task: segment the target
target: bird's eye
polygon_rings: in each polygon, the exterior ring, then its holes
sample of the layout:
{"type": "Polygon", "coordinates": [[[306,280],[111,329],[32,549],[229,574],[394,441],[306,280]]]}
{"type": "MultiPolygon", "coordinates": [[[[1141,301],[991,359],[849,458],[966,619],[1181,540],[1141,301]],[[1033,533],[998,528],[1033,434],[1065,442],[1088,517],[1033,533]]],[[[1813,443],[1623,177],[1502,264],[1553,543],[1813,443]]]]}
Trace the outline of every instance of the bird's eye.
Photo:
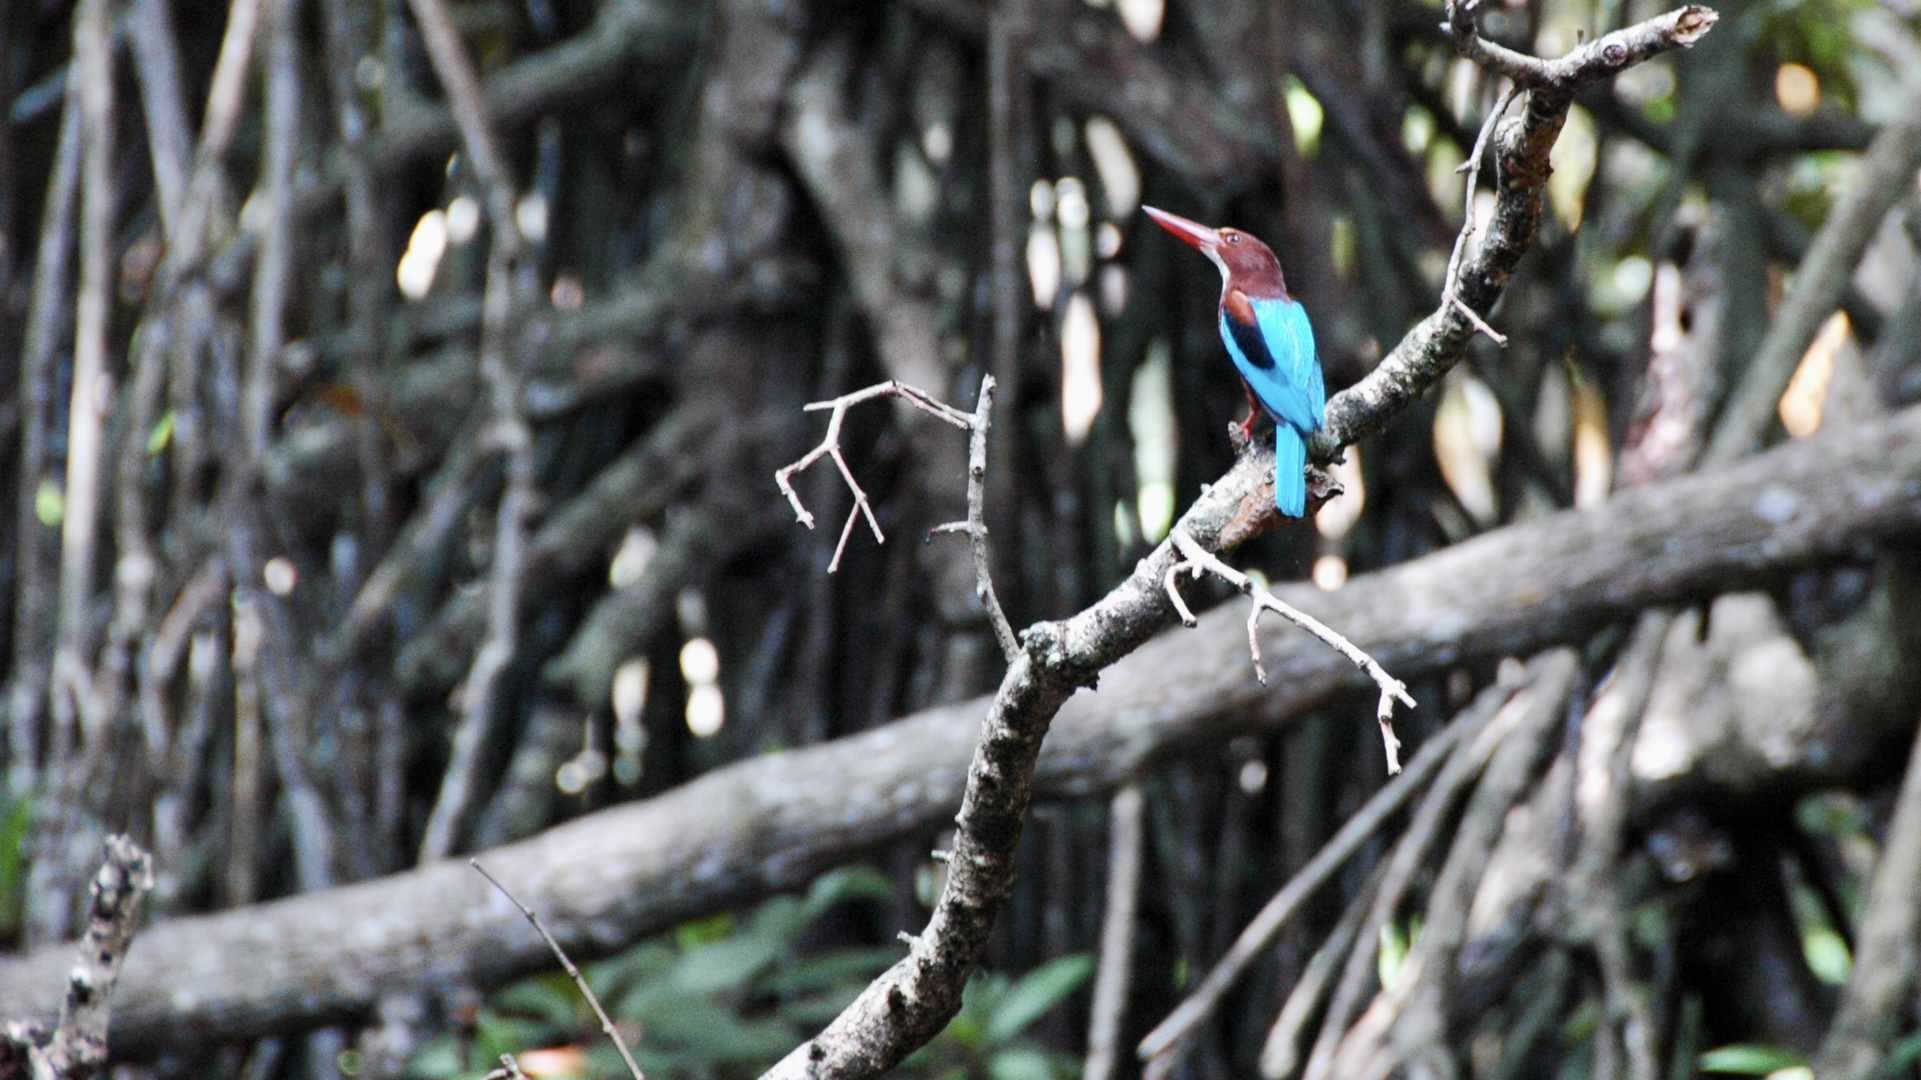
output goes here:
{"type": "Polygon", "coordinates": [[[1238,244],[1242,238],[1240,234],[1236,233],[1229,233],[1227,238],[1229,242],[1238,244]]]}

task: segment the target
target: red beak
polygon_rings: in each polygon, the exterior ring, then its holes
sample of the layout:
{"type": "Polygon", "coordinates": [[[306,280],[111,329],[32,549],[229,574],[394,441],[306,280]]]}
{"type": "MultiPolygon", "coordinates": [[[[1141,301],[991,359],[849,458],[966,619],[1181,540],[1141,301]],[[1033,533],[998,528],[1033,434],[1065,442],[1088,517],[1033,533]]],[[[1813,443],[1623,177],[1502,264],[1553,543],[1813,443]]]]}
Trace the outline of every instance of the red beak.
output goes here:
{"type": "Polygon", "coordinates": [[[1220,238],[1218,230],[1150,206],[1142,206],[1144,212],[1164,228],[1187,243],[1205,252],[1219,246],[1220,238]]]}

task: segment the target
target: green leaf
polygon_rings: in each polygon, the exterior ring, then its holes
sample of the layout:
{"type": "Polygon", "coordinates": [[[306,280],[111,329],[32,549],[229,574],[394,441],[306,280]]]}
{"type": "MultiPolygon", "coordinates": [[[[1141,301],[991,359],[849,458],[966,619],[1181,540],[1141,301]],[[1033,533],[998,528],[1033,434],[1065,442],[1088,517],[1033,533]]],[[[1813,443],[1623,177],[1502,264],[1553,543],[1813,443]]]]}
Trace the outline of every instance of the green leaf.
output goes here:
{"type": "Polygon", "coordinates": [[[891,882],[878,871],[869,866],[851,866],[836,869],[816,879],[810,887],[805,902],[805,908],[810,922],[835,905],[856,900],[886,901],[892,894],[891,882]]]}
{"type": "Polygon", "coordinates": [[[1379,946],[1377,956],[1377,974],[1382,988],[1393,988],[1403,966],[1410,947],[1408,936],[1399,924],[1390,920],[1381,926],[1379,934],[1379,946]]]}
{"type": "Polygon", "coordinates": [[[702,1062],[765,1062],[769,1064],[789,1051],[798,1039],[787,1024],[776,1020],[743,1021],[733,1011],[709,999],[687,996],[658,999],[640,1018],[647,1033],[647,1045],[672,1048],[702,1062]]]}
{"type": "Polygon", "coordinates": [[[476,1063],[497,1062],[501,1053],[513,1053],[547,1044],[559,1034],[552,1025],[540,1020],[502,1014],[492,1008],[482,1008],[476,1017],[473,1049],[476,1063]]]}
{"type": "Polygon", "coordinates": [[[1852,959],[1846,942],[1833,930],[1824,926],[1805,932],[1803,936],[1804,956],[1813,974],[1822,982],[1835,986],[1846,985],[1851,968],[1852,959]]]}
{"type": "Polygon", "coordinates": [[[999,1045],[1019,1035],[1081,986],[1093,971],[1094,960],[1085,953],[1056,959],[1040,966],[1021,978],[995,1007],[988,1026],[988,1036],[993,1045],[999,1045]]]}
{"type": "Polygon", "coordinates": [[[1889,1077],[1902,1075],[1917,1062],[1921,1062],[1921,1031],[1917,1031],[1900,1040],[1891,1047],[1888,1055],[1876,1070],[1875,1075],[1882,1077],[1889,1077]]]}
{"type": "Polygon", "coordinates": [[[988,1061],[988,1070],[993,1080],[1055,1080],[1057,1074],[1048,1055],[1040,1051],[1031,1049],[1015,1049],[997,1053],[988,1061]]]}
{"type": "Polygon", "coordinates": [[[1733,1044],[1705,1052],[1698,1058],[1701,1071],[1731,1074],[1765,1076],[1778,1070],[1807,1064],[1804,1057],[1790,1050],[1757,1044],[1733,1044]]]}
{"type": "Polygon", "coordinates": [[[799,898],[787,896],[776,896],[765,901],[755,910],[741,934],[765,939],[777,947],[785,947],[801,934],[814,919],[799,898]]]}
{"type": "Polygon", "coordinates": [[[722,912],[705,918],[682,924],[674,930],[674,942],[683,950],[689,950],[730,936],[736,931],[736,921],[732,913],[722,912]]]}
{"type": "Polygon", "coordinates": [[[429,1040],[413,1054],[407,1065],[406,1074],[418,1080],[447,1080],[462,1075],[465,1071],[464,1063],[460,1060],[458,1046],[453,1033],[444,1033],[429,1040]]]}
{"type": "Polygon", "coordinates": [[[779,959],[782,943],[763,937],[748,936],[731,938],[702,946],[683,955],[672,976],[672,981],[685,992],[693,994],[709,994],[741,991],[757,975],[771,966],[779,959]]]}
{"type": "Polygon", "coordinates": [[[36,489],[35,502],[35,512],[37,518],[43,526],[52,527],[59,525],[64,518],[64,493],[61,487],[51,480],[42,480],[36,489]]]}
{"type": "Polygon", "coordinates": [[[872,947],[839,949],[783,966],[765,975],[757,984],[759,989],[775,994],[801,994],[824,990],[847,983],[864,983],[900,958],[903,951],[898,944],[872,947]]]}
{"type": "Polygon", "coordinates": [[[33,800],[24,796],[8,805],[4,816],[0,818],[0,930],[10,933],[19,927],[23,905],[28,831],[33,817],[33,800]]]}
{"type": "Polygon", "coordinates": [[[148,437],[146,447],[149,456],[157,455],[167,447],[173,435],[175,423],[175,414],[173,410],[168,410],[153,427],[148,437]]]}
{"type": "Polygon", "coordinates": [[[578,989],[564,972],[553,972],[511,985],[495,995],[492,1002],[494,1007],[505,1012],[536,1018],[563,1029],[576,1025],[584,1001],[578,989]]]}

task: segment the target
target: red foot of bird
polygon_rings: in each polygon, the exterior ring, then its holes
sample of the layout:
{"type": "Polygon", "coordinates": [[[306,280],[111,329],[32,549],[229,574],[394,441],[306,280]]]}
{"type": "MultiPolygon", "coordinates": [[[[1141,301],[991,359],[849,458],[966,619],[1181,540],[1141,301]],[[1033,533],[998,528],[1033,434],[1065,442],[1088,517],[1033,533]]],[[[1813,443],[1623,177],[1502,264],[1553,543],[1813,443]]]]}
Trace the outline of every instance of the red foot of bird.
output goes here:
{"type": "Polygon", "coordinates": [[[1252,440],[1252,427],[1254,418],[1251,416],[1241,422],[1231,422],[1227,425],[1231,444],[1238,448],[1251,444],[1252,440]]]}

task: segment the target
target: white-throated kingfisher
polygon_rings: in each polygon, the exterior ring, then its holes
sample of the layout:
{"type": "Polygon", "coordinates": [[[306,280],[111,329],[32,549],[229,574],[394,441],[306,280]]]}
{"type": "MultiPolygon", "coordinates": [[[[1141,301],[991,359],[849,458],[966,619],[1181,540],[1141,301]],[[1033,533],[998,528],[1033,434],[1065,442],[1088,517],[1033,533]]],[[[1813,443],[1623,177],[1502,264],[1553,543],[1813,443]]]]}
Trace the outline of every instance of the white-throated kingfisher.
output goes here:
{"type": "Polygon", "coordinates": [[[1227,350],[1240,375],[1248,397],[1249,415],[1238,425],[1249,439],[1257,413],[1265,413],[1275,423],[1275,502],[1282,514],[1304,517],[1306,496],[1306,439],[1323,426],[1325,387],[1309,320],[1301,304],[1289,297],[1279,260],[1266,243],[1232,228],[1211,228],[1152,207],[1142,207],[1153,220],[1207,256],[1222,271],[1223,287],[1219,308],[1219,328],[1227,350]]]}

